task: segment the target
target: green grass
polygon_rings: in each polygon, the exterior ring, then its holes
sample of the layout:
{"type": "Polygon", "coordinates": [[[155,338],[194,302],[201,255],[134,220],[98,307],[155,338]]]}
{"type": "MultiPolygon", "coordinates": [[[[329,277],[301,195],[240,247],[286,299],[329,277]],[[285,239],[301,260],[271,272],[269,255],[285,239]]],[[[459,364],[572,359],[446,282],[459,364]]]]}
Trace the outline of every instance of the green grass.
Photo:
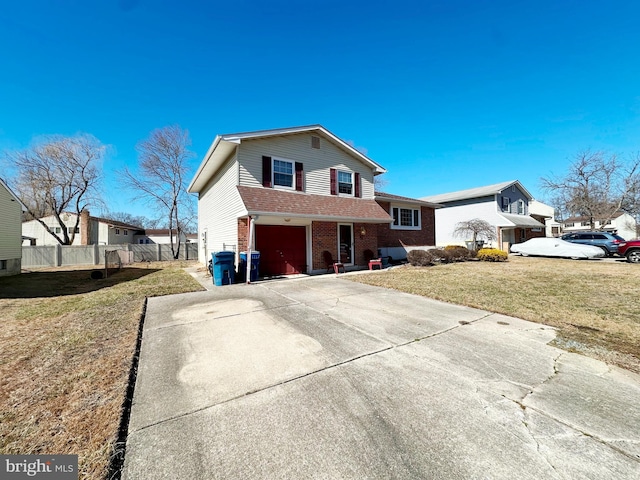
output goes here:
{"type": "Polygon", "coordinates": [[[0,454],[78,454],[81,479],[105,479],[118,431],[139,324],[146,297],[203,290],[201,286],[181,268],[186,262],[168,262],[128,267],[106,279],[90,280],[90,270],[49,269],[0,279],[0,309],[4,326],[0,331],[0,454]]]}
{"type": "Polygon", "coordinates": [[[471,262],[440,265],[433,267],[402,267],[383,272],[349,277],[355,281],[395,289],[444,301],[487,310],[553,326],[558,329],[557,345],[591,355],[640,373],[640,297],[637,292],[640,281],[640,267],[624,262],[579,261],[511,256],[507,263],[471,262]]]}

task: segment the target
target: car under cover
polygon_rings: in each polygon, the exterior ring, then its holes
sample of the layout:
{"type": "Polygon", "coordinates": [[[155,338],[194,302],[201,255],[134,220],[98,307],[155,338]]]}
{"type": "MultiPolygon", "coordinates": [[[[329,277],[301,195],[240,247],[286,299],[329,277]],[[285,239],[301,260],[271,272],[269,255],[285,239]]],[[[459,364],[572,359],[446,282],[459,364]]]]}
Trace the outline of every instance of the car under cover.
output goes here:
{"type": "Polygon", "coordinates": [[[534,238],[522,243],[512,245],[510,249],[511,253],[519,253],[524,256],[529,255],[574,258],[597,258],[606,256],[601,248],[594,246],[568,242],[558,238],[544,237],[534,238]]]}

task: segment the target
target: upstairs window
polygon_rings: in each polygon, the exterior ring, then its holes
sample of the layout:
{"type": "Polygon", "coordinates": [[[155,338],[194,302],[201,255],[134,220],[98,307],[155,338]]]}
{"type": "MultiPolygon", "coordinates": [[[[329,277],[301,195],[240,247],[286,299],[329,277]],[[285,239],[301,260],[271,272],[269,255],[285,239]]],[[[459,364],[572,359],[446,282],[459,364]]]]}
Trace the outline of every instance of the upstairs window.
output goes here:
{"type": "Polygon", "coordinates": [[[517,214],[521,215],[525,215],[525,202],[522,200],[518,200],[517,205],[517,214]]]}
{"type": "Polygon", "coordinates": [[[353,195],[353,189],[352,172],[338,171],[338,192],[342,194],[353,195]]]}
{"type": "Polygon", "coordinates": [[[509,212],[510,205],[509,198],[503,196],[502,199],[502,203],[501,207],[503,212],[509,212]]]}
{"type": "Polygon", "coordinates": [[[273,182],[274,186],[278,186],[288,188],[293,188],[294,185],[293,180],[293,162],[282,160],[273,159],[273,182]]]}
{"type": "Polygon", "coordinates": [[[340,170],[331,167],[330,172],[330,191],[331,195],[340,195],[338,194],[353,196],[360,199],[362,196],[361,180],[360,173],[340,170]]]}

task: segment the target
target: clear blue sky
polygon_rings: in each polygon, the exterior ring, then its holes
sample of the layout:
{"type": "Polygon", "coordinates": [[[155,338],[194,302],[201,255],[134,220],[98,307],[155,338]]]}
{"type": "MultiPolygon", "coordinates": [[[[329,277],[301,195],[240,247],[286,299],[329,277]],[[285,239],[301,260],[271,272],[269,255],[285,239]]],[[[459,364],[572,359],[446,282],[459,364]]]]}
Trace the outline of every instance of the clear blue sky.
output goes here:
{"type": "Polygon", "coordinates": [[[190,131],[195,154],[194,171],[216,134],[319,123],[361,149],[388,170],[386,192],[417,197],[518,179],[538,198],[545,199],[539,188],[539,177],[564,171],[571,156],[586,148],[629,154],[640,150],[640,1],[460,1],[238,0],[199,2],[189,0],[31,1],[4,1],[0,13],[0,150],[24,148],[38,135],[89,132],[112,148],[105,162],[110,210],[150,215],[143,206],[131,203],[111,172],[136,162],[135,144],[156,128],[175,123],[190,131]]]}

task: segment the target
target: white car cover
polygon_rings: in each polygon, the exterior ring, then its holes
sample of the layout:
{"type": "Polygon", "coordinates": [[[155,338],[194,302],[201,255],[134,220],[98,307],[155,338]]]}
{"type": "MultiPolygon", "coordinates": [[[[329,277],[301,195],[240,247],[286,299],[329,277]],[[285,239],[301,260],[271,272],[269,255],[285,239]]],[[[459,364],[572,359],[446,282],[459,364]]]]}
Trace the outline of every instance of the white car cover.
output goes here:
{"type": "Polygon", "coordinates": [[[600,248],[595,246],[571,243],[558,238],[541,237],[531,239],[523,243],[512,245],[510,249],[511,253],[519,253],[522,255],[532,255],[577,258],[596,258],[605,256],[604,251],[600,248]]]}

